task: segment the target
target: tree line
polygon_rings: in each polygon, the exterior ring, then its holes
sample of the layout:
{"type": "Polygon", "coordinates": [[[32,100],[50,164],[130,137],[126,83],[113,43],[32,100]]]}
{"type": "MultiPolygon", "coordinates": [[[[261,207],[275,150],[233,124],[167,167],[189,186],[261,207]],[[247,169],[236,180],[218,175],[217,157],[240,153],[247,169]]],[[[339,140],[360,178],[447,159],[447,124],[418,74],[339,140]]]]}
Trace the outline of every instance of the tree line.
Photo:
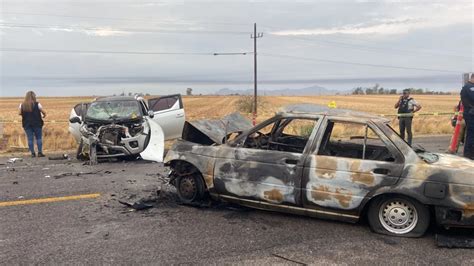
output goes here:
{"type": "MultiPolygon", "coordinates": [[[[355,95],[395,95],[399,93],[398,89],[387,89],[383,87],[382,87],[378,84],[374,85],[376,86],[370,87],[357,87],[353,89],[352,94],[355,95]]],[[[452,94],[450,92],[436,91],[430,90],[426,88],[425,89],[421,88],[406,88],[411,91],[410,92],[411,94],[436,95],[448,95],[452,94]]],[[[402,90],[399,91],[401,92],[402,90]]]]}

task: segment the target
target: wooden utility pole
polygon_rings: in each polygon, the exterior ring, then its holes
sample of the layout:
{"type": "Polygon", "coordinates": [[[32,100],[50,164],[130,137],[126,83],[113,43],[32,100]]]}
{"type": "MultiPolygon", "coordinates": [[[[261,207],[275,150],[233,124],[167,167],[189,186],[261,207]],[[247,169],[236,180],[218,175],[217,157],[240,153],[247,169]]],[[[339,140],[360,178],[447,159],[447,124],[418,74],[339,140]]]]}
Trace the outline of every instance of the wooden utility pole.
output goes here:
{"type": "Polygon", "coordinates": [[[254,32],[251,36],[252,39],[254,39],[254,95],[253,114],[253,122],[254,126],[256,124],[257,108],[257,39],[263,37],[263,33],[258,33],[257,35],[257,26],[255,22],[254,24],[254,32]]]}

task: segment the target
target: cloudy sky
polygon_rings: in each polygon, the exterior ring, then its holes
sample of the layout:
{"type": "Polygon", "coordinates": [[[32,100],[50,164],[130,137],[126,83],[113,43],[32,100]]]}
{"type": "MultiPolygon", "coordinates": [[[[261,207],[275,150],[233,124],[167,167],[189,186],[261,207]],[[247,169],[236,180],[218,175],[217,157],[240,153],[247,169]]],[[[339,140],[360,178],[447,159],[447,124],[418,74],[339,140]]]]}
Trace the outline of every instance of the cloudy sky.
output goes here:
{"type": "Polygon", "coordinates": [[[31,88],[41,95],[104,95],[127,91],[157,94],[184,92],[187,87],[192,87],[195,93],[210,93],[221,88],[246,89],[253,87],[253,41],[250,37],[254,21],[264,36],[258,39],[258,61],[259,87],[267,89],[292,89],[318,85],[331,89],[341,90],[378,83],[387,88],[419,87],[446,90],[453,90],[460,86],[462,72],[474,72],[474,0],[417,1],[316,1],[248,1],[114,0],[0,0],[0,96],[22,95],[31,88]],[[214,56],[213,53],[247,53],[214,56]]]}

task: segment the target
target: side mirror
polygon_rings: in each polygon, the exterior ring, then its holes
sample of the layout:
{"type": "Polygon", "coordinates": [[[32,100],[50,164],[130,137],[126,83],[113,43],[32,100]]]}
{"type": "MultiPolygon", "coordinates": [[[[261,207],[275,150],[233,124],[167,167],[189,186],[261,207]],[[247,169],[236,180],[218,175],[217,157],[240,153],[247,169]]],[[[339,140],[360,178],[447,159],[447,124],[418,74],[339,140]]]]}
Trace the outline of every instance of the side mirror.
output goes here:
{"type": "Polygon", "coordinates": [[[81,121],[81,118],[76,116],[77,117],[73,117],[69,119],[69,122],[72,123],[79,123],[80,125],[81,121]]]}
{"type": "Polygon", "coordinates": [[[153,110],[149,110],[148,112],[148,116],[151,118],[154,118],[154,111],[153,110]]]}

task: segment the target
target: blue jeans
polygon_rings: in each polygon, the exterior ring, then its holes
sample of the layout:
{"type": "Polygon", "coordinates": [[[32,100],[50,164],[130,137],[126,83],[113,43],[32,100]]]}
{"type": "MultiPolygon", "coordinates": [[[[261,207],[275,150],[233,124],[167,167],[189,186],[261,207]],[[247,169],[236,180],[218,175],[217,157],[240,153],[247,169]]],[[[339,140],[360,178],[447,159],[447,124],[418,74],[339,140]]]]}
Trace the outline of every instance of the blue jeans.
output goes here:
{"type": "Polygon", "coordinates": [[[466,138],[464,150],[464,157],[469,158],[474,160],[474,114],[465,114],[464,117],[466,124],[466,138]]]}
{"type": "Polygon", "coordinates": [[[24,129],[26,133],[28,141],[28,146],[31,153],[35,153],[34,146],[34,140],[36,137],[36,140],[39,154],[40,153],[42,153],[42,127],[26,127],[24,129]]]}

